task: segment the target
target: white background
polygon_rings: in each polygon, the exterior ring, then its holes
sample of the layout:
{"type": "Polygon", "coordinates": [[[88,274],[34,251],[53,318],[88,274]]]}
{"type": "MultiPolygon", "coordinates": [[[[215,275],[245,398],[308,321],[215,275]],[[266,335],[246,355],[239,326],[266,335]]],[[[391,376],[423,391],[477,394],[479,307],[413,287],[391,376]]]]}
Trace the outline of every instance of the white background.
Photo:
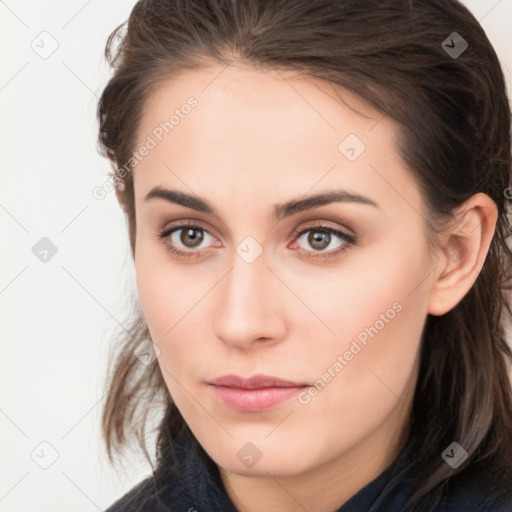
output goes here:
{"type": "MultiPolygon", "coordinates": [[[[96,152],[97,128],[95,114],[97,99],[110,74],[102,55],[108,34],[129,15],[135,0],[73,0],[33,1],[0,0],[0,32],[2,60],[0,79],[1,123],[1,153],[0,224],[2,244],[0,274],[1,339],[0,436],[0,512],[74,511],[79,512],[102,510],[151,472],[141,457],[126,466],[126,474],[117,473],[107,464],[99,430],[106,362],[111,332],[126,312],[127,281],[133,288],[133,273],[125,221],[112,192],[102,202],[92,197],[93,188],[105,182],[109,166],[96,152]],[[47,263],[40,262],[31,251],[40,238],[47,237],[59,248],[57,254],[47,263]],[[48,32],[59,47],[48,59],[42,59],[31,47],[44,36],[47,49],[53,43],[43,31],[48,32]],[[51,443],[59,457],[48,469],[43,469],[30,457],[35,449],[42,464],[53,452],[40,442],[51,443]]],[[[510,89],[512,62],[510,31],[512,24],[512,2],[508,0],[469,0],[465,2],[485,28],[501,59],[510,89]]]]}

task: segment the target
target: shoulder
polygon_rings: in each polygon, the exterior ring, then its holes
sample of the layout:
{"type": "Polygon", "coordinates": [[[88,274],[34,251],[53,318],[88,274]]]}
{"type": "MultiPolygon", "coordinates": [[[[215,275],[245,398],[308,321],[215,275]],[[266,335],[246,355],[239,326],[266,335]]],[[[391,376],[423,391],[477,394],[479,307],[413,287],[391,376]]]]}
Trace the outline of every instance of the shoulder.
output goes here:
{"type": "Polygon", "coordinates": [[[111,505],[105,512],[168,512],[169,509],[162,507],[161,503],[158,499],[158,495],[154,485],[154,480],[152,476],[142,481],[111,505]]]}
{"type": "Polygon", "coordinates": [[[487,493],[483,493],[475,492],[469,489],[463,490],[453,494],[445,501],[439,512],[512,512],[512,498],[496,494],[491,491],[487,493]]]}
{"type": "Polygon", "coordinates": [[[445,495],[442,512],[512,512],[512,490],[508,490],[508,497],[505,490],[498,485],[494,480],[492,476],[492,471],[484,464],[482,465],[477,465],[468,470],[463,472],[452,479],[447,486],[447,494],[445,495]]]}
{"type": "Polygon", "coordinates": [[[195,510],[194,505],[196,496],[190,492],[192,484],[190,481],[183,482],[177,476],[170,476],[158,485],[155,480],[155,475],[151,475],[140,482],[125,494],[111,505],[103,512],[191,512],[195,510]]]}

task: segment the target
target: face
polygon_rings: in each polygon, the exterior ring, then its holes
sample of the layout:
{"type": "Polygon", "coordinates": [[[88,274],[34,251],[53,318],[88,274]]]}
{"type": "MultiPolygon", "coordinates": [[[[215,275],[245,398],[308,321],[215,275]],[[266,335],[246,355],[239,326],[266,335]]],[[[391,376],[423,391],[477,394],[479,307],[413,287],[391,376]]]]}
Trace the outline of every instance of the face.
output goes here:
{"type": "Polygon", "coordinates": [[[162,85],[148,100],[137,132],[137,148],[144,154],[134,169],[136,221],[135,269],[139,298],[153,341],[161,352],[157,360],[170,394],[196,438],[220,467],[239,474],[292,476],[346,457],[357,463],[364,455],[386,457],[407,416],[417,374],[421,334],[427,313],[426,292],[430,267],[420,191],[396,150],[397,125],[348,93],[312,79],[285,72],[263,72],[233,65],[189,71],[162,85]],[[314,201],[311,197],[324,194],[333,194],[314,201]]]}

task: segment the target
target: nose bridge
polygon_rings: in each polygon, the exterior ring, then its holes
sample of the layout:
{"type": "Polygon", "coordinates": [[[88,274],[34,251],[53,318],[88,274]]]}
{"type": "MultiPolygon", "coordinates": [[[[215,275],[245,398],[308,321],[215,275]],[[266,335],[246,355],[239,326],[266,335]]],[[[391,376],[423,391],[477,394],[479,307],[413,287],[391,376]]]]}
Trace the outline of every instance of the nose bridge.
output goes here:
{"type": "Polygon", "coordinates": [[[276,278],[267,266],[267,260],[263,252],[254,257],[255,247],[251,247],[250,240],[246,246],[243,241],[237,248],[237,254],[234,254],[232,268],[218,289],[218,299],[216,303],[214,331],[216,335],[226,343],[241,347],[248,346],[255,340],[259,338],[273,339],[280,335],[279,330],[282,326],[278,304],[278,290],[276,286],[276,278]]]}

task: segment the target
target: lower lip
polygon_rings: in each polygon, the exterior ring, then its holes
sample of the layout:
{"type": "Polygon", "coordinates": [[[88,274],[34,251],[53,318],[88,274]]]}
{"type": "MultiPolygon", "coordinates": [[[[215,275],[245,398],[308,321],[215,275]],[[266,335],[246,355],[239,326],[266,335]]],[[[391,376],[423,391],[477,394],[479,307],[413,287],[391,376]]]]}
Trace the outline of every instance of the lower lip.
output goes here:
{"type": "Polygon", "coordinates": [[[257,389],[245,389],[221,386],[210,385],[210,387],[217,398],[226,405],[237,410],[249,412],[254,412],[266,410],[285,402],[293,397],[307,386],[287,387],[273,387],[257,389]]]}

